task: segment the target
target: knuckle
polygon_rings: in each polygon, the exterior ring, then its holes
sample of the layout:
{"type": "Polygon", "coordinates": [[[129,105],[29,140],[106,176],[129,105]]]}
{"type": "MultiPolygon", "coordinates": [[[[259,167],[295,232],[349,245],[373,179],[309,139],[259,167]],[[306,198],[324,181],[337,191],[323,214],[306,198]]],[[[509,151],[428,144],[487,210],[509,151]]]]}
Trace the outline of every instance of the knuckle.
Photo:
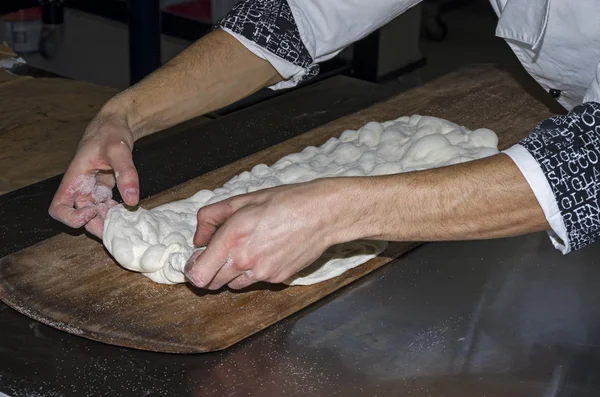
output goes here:
{"type": "MultiPolygon", "coordinates": [[[[241,256],[242,258],[236,260],[235,262],[240,270],[246,272],[251,276],[256,276],[256,272],[257,270],[255,268],[258,262],[257,258],[255,257],[244,257],[244,255],[240,255],[236,256],[239,258],[241,256]]],[[[255,277],[250,277],[253,278],[257,278],[255,277]]]]}
{"type": "Polygon", "coordinates": [[[245,272],[251,270],[252,270],[252,264],[248,261],[237,261],[236,260],[235,265],[240,271],[244,271],[245,272]]]}
{"type": "Polygon", "coordinates": [[[197,218],[200,220],[207,217],[208,213],[207,207],[201,207],[197,212],[197,218]]]}
{"type": "Polygon", "coordinates": [[[111,143],[106,146],[105,151],[107,157],[111,158],[111,159],[123,157],[124,155],[126,156],[129,151],[125,146],[117,143],[111,143]]]}
{"type": "Polygon", "coordinates": [[[118,179],[123,180],[127,180],[136,179],[138,175],[137,171],[134,167],[130,166],[128,166],[118,171],[118,179]]]}
{"type": "Polygon", "coordinates": [[[271,275],[270,274],[267,270],[261,269],[257,269],[252,272],[252,276],[250,277],[254,280],[261,281],[268,281],[271,275]]]}

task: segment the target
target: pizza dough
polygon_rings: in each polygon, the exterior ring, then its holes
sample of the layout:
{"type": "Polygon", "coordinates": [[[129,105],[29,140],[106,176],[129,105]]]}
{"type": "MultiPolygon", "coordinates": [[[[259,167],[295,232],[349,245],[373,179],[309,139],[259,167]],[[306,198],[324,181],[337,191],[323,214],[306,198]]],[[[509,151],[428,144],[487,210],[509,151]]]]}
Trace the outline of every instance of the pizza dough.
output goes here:
{"type": "MultiPolygon", "coordinates": [[[[464,162],[496,154],[498,141],[496,134],[491,130],[482,128],[472,131],[445,120],[428,116],[413,115],[382,123],[370,122],[357,131],[351,130],[344,131],[339,138],[332,138],[320,147],[307,147],[302,152],[287,155],[271,166],[261,164],[233,178],[215,191],[203,190],[188,199],[169,203],[150,210],[142,209],[128,210],[122,204],[109,209],[104,227],[103,242],[108,250],[123,267],[141,273],[157,283],[172,284],[185,282],[184,267],[187,260],[195,250],[192,241],[196,226],[196,214],[199,208],[234,196],[280,185],[305,182],[319,178],[342,176],[368,176],[399,173],[443,166],[464,162]]],[[[332,247],[315,263],[303,270],[286,282],[291,285],[314,284],[334,277],[375,257],[386,248],[387,243],[378,241],[356,241],[332,247]]]]}

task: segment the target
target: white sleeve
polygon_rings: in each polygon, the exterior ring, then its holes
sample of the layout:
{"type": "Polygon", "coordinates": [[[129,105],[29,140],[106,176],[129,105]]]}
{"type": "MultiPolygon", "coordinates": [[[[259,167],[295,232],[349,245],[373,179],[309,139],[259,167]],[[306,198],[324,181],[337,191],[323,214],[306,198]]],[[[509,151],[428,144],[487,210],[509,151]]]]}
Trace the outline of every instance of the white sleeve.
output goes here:
{"type": "Polygon", "coordinates": [[[519,169],[525,178],[533,192],[542,210],[551,229],[548,233],[553,245],[564,254],[570,253],[570,247],[567,230],[557,204],[554,194],[545,174],[536,160],[524,146],[517,144],[502,152],[511,158],[519,169]]]}
{"type": "Polygon", "coordinates": [[[365,37],[421,1],[419,0],[379,0],[375,2],[360,0],[241,0],[222,20],[217,23],[218,27],[231,34],[253,53],[269,62],[285,80],[270,88],[277,89],[290,87],[305,79],[312,77],[318,73],[318,63],[331,59],[350,44],[365,37]]]}
{"type": "Polygon", "coordinates": [[[566,114],[553,116],[539,123],[528,136],[524,138],[516,145],[505,151],[513,160],[527,180],[541,207],[551,228],[550,236],[555,246],[564,253],[575,251],[600,240],[600,103],[590,101],[577,106],[566,114]]]}
{"type": "Polygon", "coordinates": [[[583,101],[584,103],[589,102],[595,102],[600,103],[600,63],[596,68],[595,76],[587,90],[583,101]]]}

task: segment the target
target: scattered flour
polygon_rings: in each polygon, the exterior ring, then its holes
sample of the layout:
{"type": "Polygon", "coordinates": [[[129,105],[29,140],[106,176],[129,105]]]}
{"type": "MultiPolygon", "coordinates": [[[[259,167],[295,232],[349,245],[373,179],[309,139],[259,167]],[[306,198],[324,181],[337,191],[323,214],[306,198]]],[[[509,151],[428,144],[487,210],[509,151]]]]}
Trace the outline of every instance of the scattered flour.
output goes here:
{"type": "MultiPolygon", "coordinates": [[[[460,163],[497,154],[497,135],[491,130],[482,128],[472,131],[445,120],[427,116],[413,115],[382,123],[370,122],[357,131],[345,130],[339,138],[332,138],[320,147],[307,147],[302,152],[287,155],[271,166],[261,164],[233,178],[215,191],[203,190],[188,199],[173,202],[148,210],[141,208],[131,211],[120,205],[110,208],[105,221],[103,241],[107,249],[123,267],[142,273],[155,282],[167,284],[182,283],[186,281],[183,271],[187,260],[195,251],[192,241],[196,226],[196,214],[199,208],[234,196],[280,185],[305,182],[324,177],[385,175],[432,168],[460,163]]],[[[335,277],[365,262],[381,253],[387,246],[387,242],[371,241],[356,241],[332,247],[314,264],[303,270],[286,282],[291,285],[302,285],[313,284],[335,277]]]]}

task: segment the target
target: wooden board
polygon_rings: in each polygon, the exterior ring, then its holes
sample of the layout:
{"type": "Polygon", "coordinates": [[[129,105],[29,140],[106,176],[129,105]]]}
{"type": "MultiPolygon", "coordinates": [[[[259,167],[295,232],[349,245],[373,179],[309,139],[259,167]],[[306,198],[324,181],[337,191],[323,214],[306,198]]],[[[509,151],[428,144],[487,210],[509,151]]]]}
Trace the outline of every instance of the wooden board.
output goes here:
{"type": "MultiPolygon", "coordinates": [[[[383,255],[334,279],[316,285],[303,287],[286,287],[279,285],[261,285],[242,292],[225,291],[209,292],[184,285],[167,286],[155,284],[139,274],[123,270],[107,254],[100,243],[85,236],[74,237],[64,233],[0,260],[0,298],[7,304],[27,316],[62,330],[101,342],[140,349],[164,352],[193,353],[224,349],[290,315],[374,270],[416,245],[403,243],[393,244],[383,255]]],[[[426,114],[445,118],[472,128],[483,127],[491,128],[499,134],[501,147],[507,147],[526,135],[537,122],[551,115],[550,110],[522,88],[508,73],[490,66],[479,66],[465,69],[354,114],[337,120],[145,200],[142,205],[150,208],[173,200],[186,198],[201,189],[215,189],[235,175],[260,163],[271,164],[286,154],[297,152],[310,145],[318,145],[348,129],[356,129],[373,120],[384,121],[411,114],[426,114]]]]}
{"type": "MultiPolygon", "coordinates": [[[[119,91],[115,89],[103,87],[89,83],[59,78],[34,78],[14,75],[0,68],[0,147],[11,150],[0,150],[0,195],[63,173],[68,165],[87,126],[105,102],[119,91]]],[[[180,126],[161,132],[161,136],[209,121],[207,117],[199,117],[180,126]]],[[[138,147],[155,139],[156,135],[144,138],[136,143],[138,147]]]]}
{"type": "Polygon", "coordinates": [[[83,82],[61,79],[46,78],[38,79],[18,76],[13,80],[0,84],[0,145],[11,150],[0,150],[0,195],[64,172],[87,125],[104,103],[117,91],[83,82]]]}

